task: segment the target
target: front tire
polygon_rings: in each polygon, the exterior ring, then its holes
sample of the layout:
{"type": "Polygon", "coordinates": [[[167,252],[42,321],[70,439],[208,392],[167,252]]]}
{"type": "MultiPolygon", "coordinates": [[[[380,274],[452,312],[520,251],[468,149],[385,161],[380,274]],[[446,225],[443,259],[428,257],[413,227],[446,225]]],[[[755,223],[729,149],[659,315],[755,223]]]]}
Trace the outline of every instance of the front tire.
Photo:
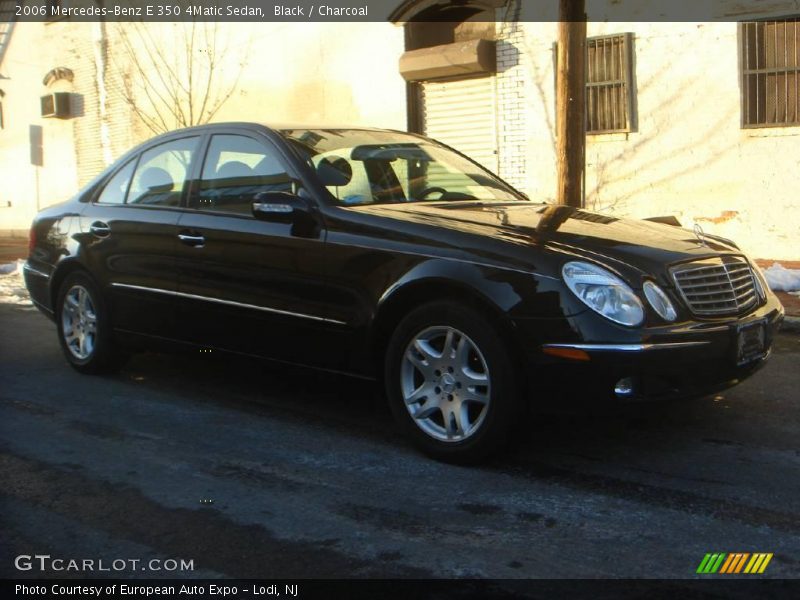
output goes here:
{"type": "Polygon", "coordinates": [[[94,282],[86,273],[74,272],[67,276],[59,289],[56,306],[56,322],[59,340],[64,354],[71,366],[81,373],[96,374],[114,371],[121,367],[127,357],[114,346],[111,336],[111,326],[106,305],[94,282]]]}
{"type": "Polygon", "coordinates": [[[401,321],[390,340],[386,353],[385,376],[387,396],[395,419],[425,453],[437,459],[457,463],[475,463],[498,451],[508,442],[514,425],[520,417],[522,403],[513,361],[501,336],[491,322],[473,309],[448,302],[434,302],[416,309],[401,321]]]}

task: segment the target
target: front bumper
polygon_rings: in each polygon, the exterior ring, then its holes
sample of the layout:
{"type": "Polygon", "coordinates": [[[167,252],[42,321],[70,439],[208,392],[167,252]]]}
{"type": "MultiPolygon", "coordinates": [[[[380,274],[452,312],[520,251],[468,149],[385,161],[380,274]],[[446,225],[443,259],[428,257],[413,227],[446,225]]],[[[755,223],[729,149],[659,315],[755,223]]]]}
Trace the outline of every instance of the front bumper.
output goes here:
{"type": "Polygon", "coordinates": [[[541,343],[528,355],[532,364],[530,383],[532,397],[559,400],[653,400],[702,396],[738,384],[764,366],[769,356],[773,338],[784,318],[784,310],[777,298],[770,293],[765,304],[749,313],[736,318],[685,322],[667,326],[633,329],[614,326],[591,311],[567,318],[552,331],[541,335],[542,321],[524,323],[521,327],[530,329],[538,323],[541,343]],[[763,352],[757,352],[742,359],[738,346],[742,329],[758,327],[763,322],[763,352]]]}

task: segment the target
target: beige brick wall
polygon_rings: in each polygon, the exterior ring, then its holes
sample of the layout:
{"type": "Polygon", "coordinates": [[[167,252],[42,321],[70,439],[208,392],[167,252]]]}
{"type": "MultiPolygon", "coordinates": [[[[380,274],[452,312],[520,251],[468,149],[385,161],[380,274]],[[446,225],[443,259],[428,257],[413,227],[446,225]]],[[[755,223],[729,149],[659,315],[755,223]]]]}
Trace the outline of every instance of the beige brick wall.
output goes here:
{"type": "MultiPolygon", "coordinates": [[[[673,214],[688,228],[699,223],[705,231],[734,239],[747,251],[759,257],[794,260],[800,257],[800,192],[797,175],[800,171],[800,128],[742,129],[740,125],[740,102],[737,23],[589,23],[588,36],[630,32],[634,34],[635,71],[634,82],[639,127],[629,134],[588,135],[586,149],[586,208],[622,216],[643,217],[673,214]]],[[[501,85],[509,80],[517,84],[501,88],[499,123],[502,132],[500,150],[501,175],[522,187],[533,199],[554,200],[556,185],[553,44],[557,36],[556,23],[528,22],[500,27],[499,62],[517,64],[497,74],[501,85]],[[523,143],[515,134],[522,128],[523,143]]]]}
{"type": "Polygon", "coordinates": [[[498,152],[500,177],[516,187],[525,188],[528,156],[526,144],[529,114],[528,103],[525,94],[530,87],[529,80],[529,67],[526,63],[528,56],[518,51],[524,42],[524,32],[522,26],[514,20],[498,23],[497,68],[498,152]]]}
{"type": "MultiPolygon", "coordinates": [[[[124,82],[136,76],[116,29],[120,24],[58,22],[50,23],[18,23],[0,70],[6,128],[0,131],[0,177],[5,183],[0,190],[0,231],[27,229],[38,209],[67,199],[133,145],[154,136],[125,101],[124,82]],[[57,89],[75,94],[81,114],[68,120],[40,118],[39,96],[57,89]],[[37,124],[44,130],[45,167],[30,165],[28,127],[37,124]],[[46,73],[56,67],[67,67],[75,74],[72,83],[60,81],[49,91],[41,82],[46,73]],[[104,38],[108,41],[105,54],[101,43],[104,38]]],[[[211,120],[330,125],[368,125],[405,129],[405,85],[397,69],[397,60],[403,51],[403,29],[392,24],[282,23],[218,24],[220,58],[214,90],[236,89],[211,120]]],[[[166,47],[180,37],[171,30],[184,24],[164,24],[153,26],[151,40],[166,47]]],[[[136,44],[146,44],[146,36],[131,36],[136,44]]],[[[147,105],[141,89],[136,101],[147,105]]]]}
{"type": "MultiPolygon", "coordinates": [[[[589,24],[589,35],[629,32],[634,33],[635,86],[638,126],[634,132],[587,138],[586,204],[588,208],[637,217],[674,214],[688,227],[698,222],[706,231],[735,239],[748,251],[765,258],[798,259],[800,214],[797,174],[800,170],[800,127],[745,131],[740,127],[738,55],[736,23],[615,23],[598,20],[589,24]]],[[[65,199],[133,144],[151,136],[121,98],[119,79],[130,76],[130,70],[109,58],[104,104],[98,78],[99,24],[61,22],[49,24],[19,23],[0,71],[6,126],[0,133],[0,177],[9,184],[0,189],[0,230],[26,228],[37,208],[65,199]],[[83,116],[68,120],[41,119],[38,97],[48,91],[41,82],[45,74],[57,65],[71,68],[75,75],[70,90],[83,99],[83,116]],[[45,131],[45,168],[35,168],[29,164],[28,126],[39,123],[45,131]]],[[[405,129],[405,88],[396,63],[403,50],[403,29],[389,24],[263,24],[220,26],[234,44],[224,72],[240,76],[236,91],[213,119],[327,124],[361,124],[405,129]],[[302,47],[303,52],[286,52],[291,47],[302,47]]],[[[498,11],[497,117],[499,174],[537,200],[553,200],[555,192],[555,161],[553,43],[558,32],[555,22],[536,22],[542,15],[525,13],[535,4],[516,1],[498,11]]],[[[109,24],[110,54],[115,55],[113,26],[109,24]]]]}

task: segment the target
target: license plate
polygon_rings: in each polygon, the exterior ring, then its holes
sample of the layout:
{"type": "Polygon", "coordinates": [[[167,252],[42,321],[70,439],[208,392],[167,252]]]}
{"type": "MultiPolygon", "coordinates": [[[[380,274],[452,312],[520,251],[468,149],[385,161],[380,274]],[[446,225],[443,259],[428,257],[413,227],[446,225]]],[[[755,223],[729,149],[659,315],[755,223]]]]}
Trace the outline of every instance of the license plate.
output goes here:
{"type": "Polygon", "coordinates": [[[736,361],[738,367],[759,359],[763,357],[766,353],[766,321],[758,321],[756,322],[738,326],[736,332],[736,361]]]}

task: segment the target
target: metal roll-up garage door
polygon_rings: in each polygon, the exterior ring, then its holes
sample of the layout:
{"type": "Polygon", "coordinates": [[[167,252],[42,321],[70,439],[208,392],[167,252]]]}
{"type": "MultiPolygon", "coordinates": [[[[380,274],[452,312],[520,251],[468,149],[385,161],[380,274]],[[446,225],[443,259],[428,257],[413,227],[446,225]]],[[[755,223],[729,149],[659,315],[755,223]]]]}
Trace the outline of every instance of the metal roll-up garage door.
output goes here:
{"type": "Polygon", "coordinates": [[[476,161],[496,174],[498,167],[496,121],[495,96],[495,78],[491,76],[451,81],[422,82],[420,103],[423,128],[425,134],[454,148],[476,161]]]}

